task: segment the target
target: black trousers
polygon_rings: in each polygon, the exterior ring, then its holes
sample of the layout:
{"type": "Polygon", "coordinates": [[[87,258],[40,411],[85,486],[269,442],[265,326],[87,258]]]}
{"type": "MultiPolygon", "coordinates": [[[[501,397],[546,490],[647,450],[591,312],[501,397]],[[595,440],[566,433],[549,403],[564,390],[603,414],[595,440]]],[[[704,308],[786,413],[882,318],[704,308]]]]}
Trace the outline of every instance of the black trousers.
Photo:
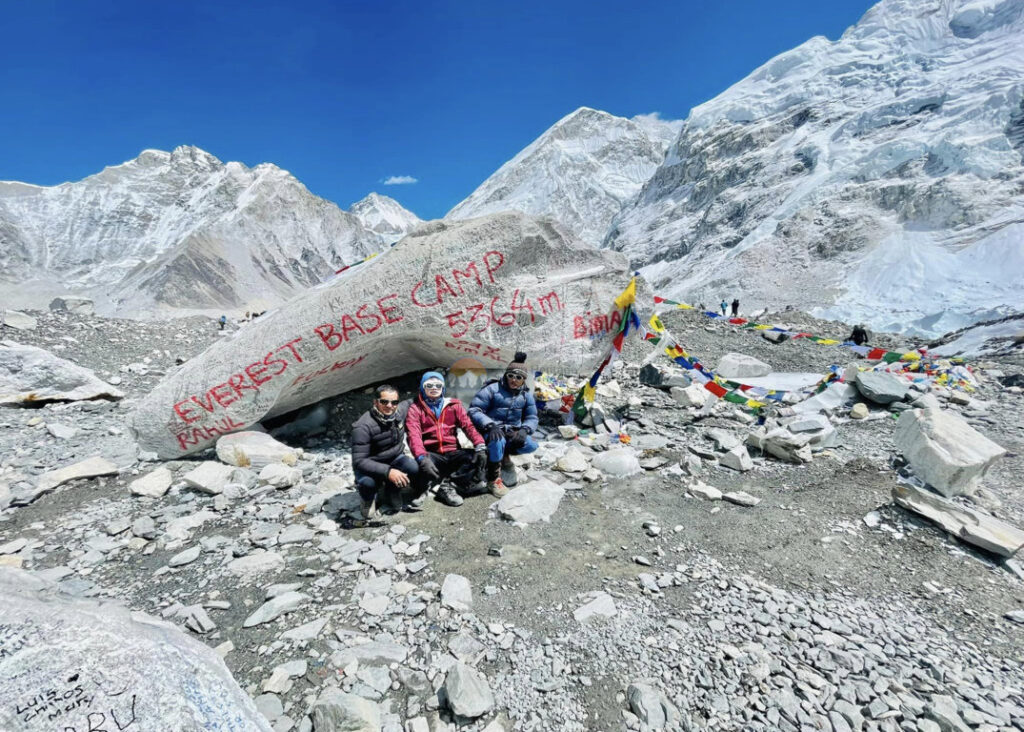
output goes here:
{"type": "Polygon", "coordinates": [[[390,463],[390,467],[397,469],[407,474],[410,480],[410,485],[404,489],[399,488],[386,478],[378,478],[355,471],[357,489],[362,499],[370,501],[379,491],[378,504],[406,501],[419,496],[427,490],[426,476],[422,474],[416,461],[404,454],[400,454],[390,463]]]}
{"type": "Polygon", "coordinates": [[[452,452],[447,452],[443,454],[429,453],[441,476],[441,480],[448,478],[460,492],[470,489],[482,476],[477,477],[474,463],[475,451],[466,449],[459,449],[452,452]]]}

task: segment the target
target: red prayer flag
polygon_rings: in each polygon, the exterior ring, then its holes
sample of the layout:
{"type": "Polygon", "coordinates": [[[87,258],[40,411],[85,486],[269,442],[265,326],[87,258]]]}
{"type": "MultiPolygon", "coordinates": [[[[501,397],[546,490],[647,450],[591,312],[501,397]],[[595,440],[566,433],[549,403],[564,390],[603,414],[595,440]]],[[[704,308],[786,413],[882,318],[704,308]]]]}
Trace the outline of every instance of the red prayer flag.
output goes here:
{"type": "Polygon", "coordinates": [[[704,384],[705,388],[720,398],[727,394],[728,390],[713,381],[710,381],[704,384]]]}

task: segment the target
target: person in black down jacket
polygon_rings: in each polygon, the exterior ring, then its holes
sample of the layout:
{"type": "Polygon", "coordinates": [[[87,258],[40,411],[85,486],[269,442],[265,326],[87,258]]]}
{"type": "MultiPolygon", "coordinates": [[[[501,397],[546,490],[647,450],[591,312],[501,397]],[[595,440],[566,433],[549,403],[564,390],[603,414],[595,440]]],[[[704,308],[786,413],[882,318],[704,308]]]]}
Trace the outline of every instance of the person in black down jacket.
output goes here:
{"type": "Polygon", "coordinates": [[[377,387],[371,408],[353,424],[351,436],[353,465],[357,489],[361,497],[363,518],[370,518],[375,498],[378,510],[392,513],[401,508],[414,511],[422,509],[425,500],[426,484],[415,460],[405,454],[405,422],[410,400],[401,402],[396,387],[386,384],[377,387]]]}

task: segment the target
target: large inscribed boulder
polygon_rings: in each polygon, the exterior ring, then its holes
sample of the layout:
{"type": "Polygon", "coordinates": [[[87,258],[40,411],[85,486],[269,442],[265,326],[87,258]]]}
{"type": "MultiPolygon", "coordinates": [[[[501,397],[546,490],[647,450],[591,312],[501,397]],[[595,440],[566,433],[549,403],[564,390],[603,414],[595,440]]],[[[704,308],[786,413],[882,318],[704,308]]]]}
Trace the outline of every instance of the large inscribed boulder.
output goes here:
{"type": "Polygon", "coordinates": [[[486,368],[504,367],[518,349],[530,353],[530,368],[588,375],[605,356],[621,319],[613,301],[630,281],[627,260],[619,253],[589,248],[548,220],[510,212],[457,222],[437,221],[423,226],[379,256],[344,271],[219,342],[160,383],[139,405],[133,416],[133,430],[141,447],[167,459],[204,449],[226,434],[334,395],[404,373],[447,365],[486,368]]]}
{"type": "Polygon", "coordinates": [[[167,623],[115,604],[68,598],[56,593],[53,584],[25,571],[0,568],[0,686],[4,691],[0,706],[0,729],[11,732],[118,730],[198,732],[270,732],[270,727],[238,685],[216,652],[167,623]]]}

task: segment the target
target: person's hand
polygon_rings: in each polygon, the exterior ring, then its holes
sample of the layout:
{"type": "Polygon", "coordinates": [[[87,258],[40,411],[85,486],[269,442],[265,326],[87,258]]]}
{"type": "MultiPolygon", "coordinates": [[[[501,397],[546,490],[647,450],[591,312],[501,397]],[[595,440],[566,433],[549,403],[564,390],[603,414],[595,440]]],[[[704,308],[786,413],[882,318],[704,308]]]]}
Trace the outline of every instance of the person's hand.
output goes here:
{"type": "Polygon", "coordinates": [[[496,422],[492,422],[487,428],[486,440],[488,444],[492,443],[504,437],[502,427],[496,422]]]}
{"type": "Polygon", "coordinates": [[[481,447],[476,450],[474,457],[474,464],[476,469],[481,469],[485,467],[487,462],[487,454],[485,450],[481,447]]]}
{"type": "Polygon", "coordinates": [[[397,469],[393,468],[389,470],[387,477],[389,481],[397,487],[400,488],[404,488],[408,486],[410,482],[408,475],[397,469]]]}
{"type": "Polygon", "coordinates": [[[440,474],[432,458],[428,453],[419,462],[420,470],[429,480],[434,481],[440,480],[440,474]]]}

